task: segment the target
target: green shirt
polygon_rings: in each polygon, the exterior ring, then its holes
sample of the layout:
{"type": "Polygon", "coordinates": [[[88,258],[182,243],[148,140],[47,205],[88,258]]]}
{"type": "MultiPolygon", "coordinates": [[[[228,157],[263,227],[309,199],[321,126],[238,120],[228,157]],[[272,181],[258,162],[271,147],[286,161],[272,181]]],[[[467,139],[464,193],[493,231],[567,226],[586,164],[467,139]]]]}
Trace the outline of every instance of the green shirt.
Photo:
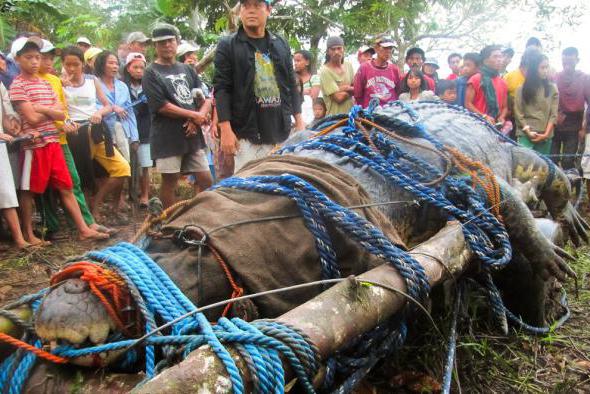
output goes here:
{"type": "Polygon", "coordinates": [[[348,113],[353,106],[352,95],[347,99],[341,103],[338,103],[331,98],[332,95],[340,90],[340,84],[352,85],[354,76],[352,65],[345,61],[343,65],[344,71],[341,75],[337,73],[332,69],[324,64],[321,68],[319,73],[320,77],[320,86],[324,101],[326,105],[327,111],[326,115],[333,115],[337,114],[348,113]]]}
{"type": "Polygon", "coordinates": [[[543,86],[539,88],[536,94],[535,99],[532,103],[525,103],[522,94],[522,86],[517,89],[515,98],[514,109],[514,115],[516,123],[517,136],[523,135],[522,129],[527,125],[530,126],[531,130],[538,133],[544,133],[549,123],[555,124],[557,120],[559,98],[557,88],[554,83],[549,83],[549,94],[545,97],[543,86]]]}

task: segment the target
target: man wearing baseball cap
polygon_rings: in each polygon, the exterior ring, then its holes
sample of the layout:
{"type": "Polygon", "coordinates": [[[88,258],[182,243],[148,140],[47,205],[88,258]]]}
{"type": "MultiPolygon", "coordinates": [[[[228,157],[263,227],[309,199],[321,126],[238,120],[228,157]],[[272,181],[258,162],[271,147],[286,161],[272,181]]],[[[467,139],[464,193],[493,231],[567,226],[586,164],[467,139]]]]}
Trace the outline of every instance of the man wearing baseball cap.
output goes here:
{"type": "Polygon", "coordinates": [[[140,53],[144,55],[147,47],[150,41],[150,38],[146,36],[143,32],[138,31],[128,34],[126,42],[129,53],[140,53]]]}
{"type": "Polygon", "coordinates": [[[155,47],[156,59],[146,70],[142,83],[143,89],[148,99],[148,104],[152,117],[150,132],[151,158],[156,161],[156,168],[162,175],[162,182],[160,190],[160,198],[165,208],[172,205],[176,201],[175,190],[181,174],[194,175],[196,179],[195,192],[203,191],[212,185],[212,179],[205,149],[205,141],[200,127],[207,122],[211,107],[211,100],[207,97],[197,109],[196,92],[202,89],[202,84],[194,69],[188,65],[176,61],[176,56],[180,35],[177,27],[167,24],[159,24],[153,30],[151,39],[155,47]]]}
{"type": "Polygon", "coordinates": [[[253,0],[241,0],[240,15],[242,25],[237,32],[227,37],[222,38],[218,44],[214,62],[215,66],[214,86],[221,141],[221,149],[226,158],[233,156],[236,171],[249,160],[262,157],[272,150],[273,146],[287,140],[292,126],[291,117],[295,117],[295,130],[301,130],[305,127],[301,113],[301,97],[298,92],[290,47],[285,40],[266,29],[267,20],[271,12],[271,1],[253,0]]]}
{"type": "Polygon", "coordinates": [[[326,115],[332,115],[346,113],[350,110],[353,105],[352,97],[354,89],[353,86],[354,73],[351,63],[344,61],[344,42],[342,38],[338,36],[332,36],[327,38],[327,45],[326,62],[320,69],[319,73],[320,77],[320,85],[327,110],[326,115]]]}
{"type": "Polygon", "coordinates": [[[357,54],[357,59],[360,65],[368,61],[370,61],[375,53],[375,49],[367,45],[363,45],[358,49],[357,54]]]}
{"type": "Polygon", "coordinates": [[[87,37],[82,36],[77,39],[76,44],[83,52],[86,52],[90,47],[91,49],[92,45],[90,41],[87,37]]]}
{"type": "Polygon", "coordinates": [[[389,60],[391,60],[393,48],[395,44],[391,38],[387,36],[379,36],[375,41],[375,49],[376,57],[361,65],[355,76],[354,85],[354,96],[357,103],[366,109],[372,99],[378,99],[380,105],[397,100],[398,96],[396,90],[400,82],[400,73],[398,67],[389,60]]]}
{"type": "Polygon", "coordinates": [[[436,83],[437,85],[439,79],[437,71],[440,68],[437,60],[433,58],[428,58],[424,63],[422,69],[423,73],[427,76],[434,80],[436,86],[436,83]]]}

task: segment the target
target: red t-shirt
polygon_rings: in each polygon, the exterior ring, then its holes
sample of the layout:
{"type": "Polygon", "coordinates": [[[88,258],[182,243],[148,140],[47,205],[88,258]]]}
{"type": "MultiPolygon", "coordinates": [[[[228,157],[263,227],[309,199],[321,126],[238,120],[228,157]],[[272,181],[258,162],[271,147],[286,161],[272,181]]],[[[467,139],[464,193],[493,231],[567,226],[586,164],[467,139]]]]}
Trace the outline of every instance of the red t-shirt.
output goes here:
{"type": "MultiPolygon", "coordinates": [[[[53,106],[57,104],[58,100],[55,93],[48,82],[38,77],[29,80],[25,79],[19,74],[12,82],[9,92],[9,97],[12,102],[28,102],[48,106],[53,106]]],[[[39,133],[48,132],[57,132],[54,121],[50,119],[41,122],[34,126],[28,123],[20,113],[22,121],[22,133],[39,132],[39,133]]],[[[44,146],[51,142],[58,142],[58,135],[39,138],[27,143],[22,147],[25,149],[32,149],[44,146]]]]}
{"type": "MultiPolygon", "coordinates": [[[[468,80],[468,85],[473,86],[475,93],[473,103],[477,110],[487,115],[487,105],[484,91],[481,85],[481,73],[477,73],[468,80]]],[[[497,101],[498,103],[499,113],[502,112],[505,107],[507,98],[508,91],[506,83],[502,77],[498,76],[493,78],[492,79],[492,83],[495,89],[497,101]]]]}
{"type": "Polygon", "coordinates": [[[559,93],[559,110],[562,112],[583,112],[585,108],[586,103],[590,104],[590,77],[578,70],[573,73],[567,73],[561,72],[557,74],[556,81],[559,93]]]}
{"type": "Polygon", "coordinates": [[[458,77],[458,75],[454,73],[452,73],[445,79],[450,80],[456,80],[458,77]]]}
{"type": "Polygon", "coordinates": [[[394,64],[389,63],[386,67],[379,67],[375,65],[373,60],[362,64],[356,74],[354,80],[354,95],[356,102],[364,108],[368,106],[372,98],[378,98],[381,105],[397,100],[398,96],[396,89],[400,81],[400,75],[398,67],[394,64]]]}

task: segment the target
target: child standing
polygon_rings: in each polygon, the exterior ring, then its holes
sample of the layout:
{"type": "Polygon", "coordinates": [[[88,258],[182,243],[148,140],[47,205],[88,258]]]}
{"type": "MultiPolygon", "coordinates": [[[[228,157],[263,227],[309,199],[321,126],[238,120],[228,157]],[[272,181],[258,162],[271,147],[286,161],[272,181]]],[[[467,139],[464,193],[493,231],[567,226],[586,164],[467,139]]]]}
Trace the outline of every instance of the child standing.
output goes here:
{"type": "MultiPolygon", "coordinates": [[[[21,229],[16,209],[18,202],[6,145],[14,139],[11,135],[4,133],[4,125],[8,123],[7,115],[4,112],[2,103],[0,103],[0,183],[2,186],[0,189],[0,210],[5,219],[10,231],[12,235],[13,241],[19,249],[25,249],[31,245],[24,239],[21,229]]],[[[2,82],[0,82],[0,89],[4,89],[2,82]]]]}
{"type": "MultiPolygon", "coordinates": [[[[67,142],[66,134],[76,132],[76,126],[69,118],[67,108],[62,82],[59,78],[51,73],[56,55],[61,52],[48,40],[43,40],[43,47],[41,50],[41,61],[38,76],[50,84],[64,110],[66,121],[54,121],[56,128],[60,131],[59,138],[59,142],[63,152],[67,167],[73,183],[73,192],[76,199],[85,222],[92,229],[110,234],[113,231],[96,223],[90,211],[80,184],[80,178],[67,142]]],[[[45,222],[48,233],[55,233],[59,228],[59,221],[55,211],[48,200],[46,191],[43,200],[43,206],[45,222]]]]}
{"type": "MultiPolygon", "coordinates": [[[[142,169],[139,178],[140,193],[139,200],[140,207],[147,208],[147,204],[149,196],[149,169],[154,166],[150,153],[150,142],[149,138],[151,123],[151,116],[146,99],[145,103],[134,105],[134,111],[137,122],[137,126],[139,137],[139,146],[137,150],[137,156],[138,166],[142,169]]],[[[134,102],[146,97],[142,87],[142,81],[146,65],[146,60],[142,53],[131,52],[127,56],[123,73],[123,80],[129,88],[131,99],[134,102]]]]}
{"type": "Polygon", "coordinates": [[[22,133],[31,137],[31,141],[24,144],[23,149],[29,152],[30,166],[25,164],[21,178],[20,200],[24,239],[34,245],[45,243],[34,235],[32,221],[34,194],[43,194],[49,185],[58,191],[63,205],[72,218],[79,232],[80,239],[107,239],[109,235],[90,229],[85,223],[72,190],[72,183],[58,139],[54,121],[65,121],[64,111],[50,85],[37,75],[41,60],[40,50],[44,45],[39,37],[23,37],[16,40],[12,45],[13,56],[19,65],[22,72],[14,79],[10,89],[10,99],[22,119],[22,133]]]}

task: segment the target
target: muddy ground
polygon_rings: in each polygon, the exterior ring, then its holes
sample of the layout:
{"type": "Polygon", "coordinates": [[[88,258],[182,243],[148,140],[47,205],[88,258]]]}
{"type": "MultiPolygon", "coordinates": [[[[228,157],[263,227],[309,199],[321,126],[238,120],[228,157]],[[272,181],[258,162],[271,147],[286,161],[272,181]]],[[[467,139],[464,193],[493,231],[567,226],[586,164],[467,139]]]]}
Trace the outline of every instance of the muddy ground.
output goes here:
{"type": "MultiPolygon", "coordinates": [[[[468,309],[471,318],[462,318],[459,324],[459,335],[453,392],[487,392],[507,393],[520,392],[543,393],[590,393],[590,299],[590,247],[585,247],[571,251],[578,257],[573,267],[579,275],[577,296],[572,282],[566,284],[572,316],[565,326],[546,335],[536,336],[513,329],[507,337],[501,335],[493,327],[484,309],[479,306],[477,294],[473,298],[473,304],[468,309]]],[[[62,231],[51,246],[39,250],[23,252],[15,251],[6,239],[0,240],[0,305],[6,304],[22,295],[31,293],[46,286],[51,275],[60,269],[66,260],[92,249],[102,248],[113,243],[129,239],[138,229],[145,216],[145,211],[136,210],[128,213],[130,221],[127,225],[113,224],[120,232],[108,242],[95,243],[78,241],[71,230],[62,231]]],[[[418,319],[417,323],[410,327],[411,333],[405,347],[394,356],[382,363],[358,391],[365,393],[412,392],[440,391],[443,366],[446,350],[446,338],[441,338],[426,319],[418,319]]],[[[448,310],[434,314],[435,322],[446,337],[449,328],[448,310]]]]}

